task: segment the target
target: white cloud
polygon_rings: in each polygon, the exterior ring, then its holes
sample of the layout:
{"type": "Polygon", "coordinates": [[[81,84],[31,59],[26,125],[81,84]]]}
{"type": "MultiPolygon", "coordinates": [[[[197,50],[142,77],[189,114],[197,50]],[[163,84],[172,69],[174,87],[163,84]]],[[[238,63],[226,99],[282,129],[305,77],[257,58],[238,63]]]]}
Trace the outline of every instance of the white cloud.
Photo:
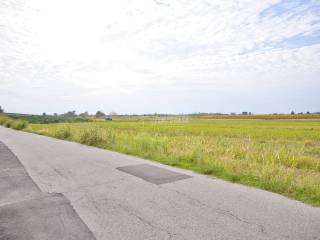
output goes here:
{"type": "MultiPolygon", "coordinates": [[[[184,91],[195,89],[200,92],[207,92],[213,89],[230,92],[259,89],[262,85],[267,89],[278,86],[300,85],[304,75],[308,83],[319,90],[318,63],[320,59],[320,44],[274,49],[270,43],[277,43],[298,35],[313,35],[320,31],[320,16],[312,9],[320,6],[319,2],[315,1],[294,6],[287,2],[292,9],[279,14],[272,8],[266,11],[269,7],[282,2],[278,0],[253,1],[191,0],[143,0],[139,1],[127,0],[112,1],[96,0],[52,0],[5,0],[0,3],[0,102],[13,111],[23,111],[17,102],[10,103],[10,93],[18,101],[24,101],[26,111],[41,111],[45,104],[41,103],[38,107],[29,105],[40,104],[35,100],[46,95],[60,100],[51,107],[56,111],[64,111],[69,105],[63,102],[67,97],[74,104],[82,104],[91,110],[96,109],[99,99],[108,96],[117,99],[109,102],[116,105],[120,112],[136,109],[141,112],[150,110],[153,103],[149,101],[150,106],[135,108],[138,103],[127,99],[133,98],[138,94],[147,95],[156,89],[166,98],[166,90],[172,90],[185,97],[184,91]],[[31,95],[35,101],[27,100],[31,95]],[[82,103],[87,101],[91,104],[82,103]]],[[[157,105],[156,100],[153,111],[166,111],[165,107],[157,105]]],[[[170,110],[178,112],[180,105],[175,105],[170,110]]],[[[209,105],[204,104],[203,108],[213,112],[209,105]]],[[[106,111],[115,109],[109,105],[104,107],[106,111]]],[[[190,107],[190,111],[198,110],[190,107]]]]}

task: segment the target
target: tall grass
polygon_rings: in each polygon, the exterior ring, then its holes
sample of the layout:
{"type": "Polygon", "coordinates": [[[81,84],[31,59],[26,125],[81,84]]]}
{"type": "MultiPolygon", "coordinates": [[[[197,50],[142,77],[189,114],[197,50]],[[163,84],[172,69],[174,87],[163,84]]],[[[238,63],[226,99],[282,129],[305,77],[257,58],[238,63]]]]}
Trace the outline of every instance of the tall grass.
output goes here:
{"type": "Polygon", "coordinates": [[[0,114],[0,125],[4,125],[4,123],[10,119],[10,118],[5,115],[0,114]]]}
{"type": "Polygon", "coordinates": [[[320,121],[316,120],[222,120],[192,119],[188,121],[123,121],[84,123],[58,124],[32,124],[28,129],[33,132],[53,136],[66,127],[70,126],[70,134],[67,139],[89,145],[113,150],[128,154],[134,155],[171,165],[193,170],[205,174],[275,192],[320,207],[320,121]]]}
{"type": "Polygon", "coordinates": [[[0,125],[2,125],[8,128],[12,128],[18,130],[22,130],[28,127],[28,122],[24,120],[18,119],[13,119],[5,115],[0,115],[0,125]]]}
{"type": "Polygon", "coordinates": [[[22,130],[26,128],[27,128],[28,124],[28,122],[24,120],[13,120],[12,124],[11,125],[12,128],[18,130],[22,130]]]}
{"type": "Polygon", "coordinates": [[[107,142],[107,140],[104,135],[102,130],[100,128],[100,130],[96,128],[91,128],[87,129],[84,129],[80,134],[78,139],[80,143],[85,144],[91,146],[101,146],[102,144],[107,142]]]}
{"type": "Polygon", "coordinates": [[[66,140],[71,139],[72,135],[70,126],[63,126],[65,127],[58,128],[53,134],[54,137],[59,139],[66,140]]]}

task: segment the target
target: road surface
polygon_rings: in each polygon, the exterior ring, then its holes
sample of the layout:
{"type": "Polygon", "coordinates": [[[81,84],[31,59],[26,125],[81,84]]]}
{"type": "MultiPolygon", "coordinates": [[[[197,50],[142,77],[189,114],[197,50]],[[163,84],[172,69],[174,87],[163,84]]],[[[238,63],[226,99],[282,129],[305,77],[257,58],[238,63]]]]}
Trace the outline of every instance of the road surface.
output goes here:
{"type": "Polygon", "coordinates": [[[137,158],[105,150],[0,127],[0,240],[25,239],[78,239],[82,240],[99,239],[103,240],[112,239],[228,239],[320,239],[320,208],[315,208],[273,193],[231,183],[137,158]]]}

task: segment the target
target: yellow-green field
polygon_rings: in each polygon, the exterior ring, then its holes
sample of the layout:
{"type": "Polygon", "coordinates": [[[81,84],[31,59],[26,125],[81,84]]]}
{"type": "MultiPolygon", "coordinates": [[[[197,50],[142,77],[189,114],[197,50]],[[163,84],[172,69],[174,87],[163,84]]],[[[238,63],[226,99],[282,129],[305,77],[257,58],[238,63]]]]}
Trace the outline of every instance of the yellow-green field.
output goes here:
{"type": "Polygon", "coordinates": [[[201,173],[236,182],[272,191],[320,207],[320,121],[315,119],[305,120],[282,120],[216,119],[192,119],[174,119],[166,121],[120,120],[105,122],[100,122],[44,124],[30,124],[25,130],[41,134],[108,149],[149,159],[171,165],[193,170],[201,173]]]}

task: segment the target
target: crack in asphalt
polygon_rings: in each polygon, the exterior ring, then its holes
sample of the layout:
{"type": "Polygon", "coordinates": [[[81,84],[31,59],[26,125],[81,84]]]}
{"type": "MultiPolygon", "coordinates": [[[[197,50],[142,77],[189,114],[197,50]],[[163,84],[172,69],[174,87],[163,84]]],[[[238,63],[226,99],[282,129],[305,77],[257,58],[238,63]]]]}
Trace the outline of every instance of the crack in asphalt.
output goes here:
{"type": "MultiPolygon", "coordinates": [[[[129,215],[135,218],[140,222],[145,225],[146,225],[153,230],[160,232],[162,232],[166,234],[168,238],[166,239],[170,240],[174,239],[175,236],[181,235],[182,234],[173,233],[170,231],[162,227],[156,225],[150,221],[146,219],[140,215],[133,209],[128,206],[121,203],[121,200],[117,199],[109,198],[102,198],[98,201],[106,200],[107,202],[111,202],[111,205],[116,206],[116,208],[112,207],[115,209],[119,208],[129,215]]],[[[101,210],[95,199],[91,198],[91,195],[87,195],[87,197],[92,204],[98,214],[101,210]]]]}
{"type": "MultiPolygon", "coordinates": [[[[54,194],[60,194],[58,193],[44,193],[43,191],[43,195],[48,194],[47,196],[39,197],[35,197],[25,198],[21,200],[14,201],[8,202],[6,202],[2,204],[0,204],[0,207],[4,207],[10,205],[18,203],[21,203],[32,200],[40,200],[53,197],[54,196],[56,195],[54,194]]],[[[39,194],[41,194],[40,192],[39,194]]]]}
{"type": "MultiPolygon", "coordinates": [[[[90,185],[86,185],[77,187],[77,188],[66,191],[59,191],[59,193],[67,194],[68,193],[85,192],[85,190],[82,191],[82,189],[98,187],[106,185],[106,186],[111,184],[113,183],[122,182],[120,181],[124,181],[128,180],[124,178],[120,178],[118,179],[112,180],[96,184],[90,185]]],[[[115,186],[111,186],[111,187],[116,188],[115,186]]]]}
{"type": "Polygon", "coordinates": [[[66,179],[70,178],[64,174],[59,170],[57,168],[53,168],[54,173],[55,172],[60,176],[65,179],[66,179]]]}
{"type": "Polygon", "coordinates": [[[130,211],[128,213],[133,216],[137,218],[140,221],[145,224],[149,226],[153,229],[164,232],[168,235],[168,240],[174,239],[172,238],[178,234],[172,233],[169,231],[165,229],[158,226],[153,225],[151,222],[136,214],[130,211]]]}
{"type": "Polygon", "coordinates": [[[186,198],[191,201],[191,202],[196,203],[201,207],[209,208],[219,214],[230,217],[238,221],[249,225],[253,225],[257,227],[259,232],[264,233],[262,234],[267,234],[267,233],[264,226],[263,225],[258,223],[250,222],[241,218],[237,215],[232,212],[231,211],[218,208],[213,208],[210,206],[200,201],[199,199],[193,198],[186,194],[174,189],[170,189],[165,187],[159,186],[160,187],[169,191],[177,193],[177,194],[186,198]]]}

